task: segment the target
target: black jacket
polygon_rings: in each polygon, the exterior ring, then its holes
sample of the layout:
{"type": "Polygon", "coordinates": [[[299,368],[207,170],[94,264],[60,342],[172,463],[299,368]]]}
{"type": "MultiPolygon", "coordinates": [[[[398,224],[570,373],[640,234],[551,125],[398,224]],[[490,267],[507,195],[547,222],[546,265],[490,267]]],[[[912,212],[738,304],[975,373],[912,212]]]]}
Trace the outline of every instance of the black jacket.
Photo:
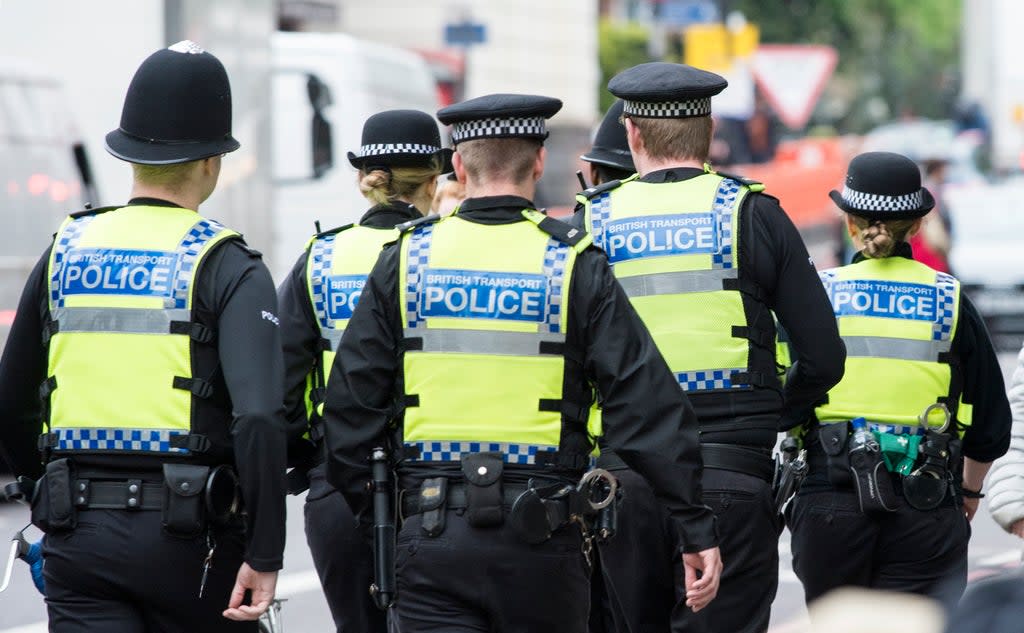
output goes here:
{"type": "MultiPolygon", "coordinates": [[[[570,401],[589,398],[591,384],[596,384],[603,397],[605,438],[627,464],[647,479],[674,519],[686,551],[698,551],[717,544],[713,513],[701,503],[700,473],[702,469],[695,414],[616,279],[601,251],[591,247],[577,256],[570,289],[569,322],[566,333],[564,395],[570,401]]],[[[365,286],[357,308],[343,336],[328,385],[326,410],[327,476],[357,510],[366,506],[366,486],[370,473],[367,459],[371,449],[382,441],[392,422],[401,422],[395,396],[403,393],[400,344],[404,333],[397,297],[399,248],[386,247],[365,286]]],[[[465,200],[458,214],[466,220],[483,224],[504,224],[525,221],[520,211],[533,207],[532,202],[512,195],[465,200]]],[[[563,431],[563,443],[585,451],[591,445],[589,439],[563,431]]],[[[420,473],[402,465],[403,486],[413,486],[420,473]]],[[[525,477],[531,467],[506,467],[506,471],[525,477]]]]}
{"type": "MultiPolygon", "coordinates": [[[[246,560],[257,572],[281,569],[285,537],[284,418],[281,406],[283,377],[273,281],[259,253],[238,240],[227,240],[215,246],[202,262],[196,284],[192,317],[217,331],[216,346],[201,350],[194,345],[198,375],[209,376],[216,395],[210,399],[193,398],[195,415],[208,424],[218,423],[229,426],[234,455],[224,456],[225,462],[236,465],[249,518],[246,560]]],[[[39,388],[46,377],[48,361],[43,339],[43,324],[50,322],[46,275],[50,250],[45,251],[28,278],[0,363],[0,450],[15,474],[36,477],[43,471],[36,440],[42,431],[39,388]]],[[[86,456],[75,457],[76,463],[94,468],[158,473],[166,458],[128,455],[86,456]]],[[[128,203],[159,206],[177,206],[165,201],[139,198],[128,203]]]]}

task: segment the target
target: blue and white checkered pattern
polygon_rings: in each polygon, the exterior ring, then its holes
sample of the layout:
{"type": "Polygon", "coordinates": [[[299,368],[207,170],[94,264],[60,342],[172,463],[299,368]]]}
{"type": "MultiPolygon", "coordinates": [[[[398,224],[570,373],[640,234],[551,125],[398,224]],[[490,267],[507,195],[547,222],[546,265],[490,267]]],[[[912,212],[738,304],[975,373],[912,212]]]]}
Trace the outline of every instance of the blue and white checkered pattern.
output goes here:
{"type": "Polygon", "coordinates": [[[938,341],[946,341],[950,339],[955,318],[956,304],[956,280],[951,276],[942,272],[936,272],[937,302],[937,320],[933,325],[933,332],[932,339],[938,341]]]}
{"type": "Polygon", "coordinates": [[[309,255],[312,292],[315,314],[322,328],[333,328],[333,322],[330,318],[327,309],[327,302],[326,279],[332,269],[334,246],[336,234],[331,234],[326,236],[316,238],[311,246],[309,255]]]}
{"type": "Polygon", "coordinates": [[[189,454],[189,450],[185,448],[172,448],[170,444],[171,437],[183,435],[188,435],[188,431],[155,429],[83,428],[57,428],[52,431],[57,436],[56,451],[122,451],[160,453],[189,454]]]}
{"type": "Polygon", "coordinates": [[[677,373],[676,378],[684,392],[740,388],[747,385],[732,383],[732,374],[744,372],[743,367],[735,369],[719,369],[701,370],[677,373]]]}
{"type": "Polygon", "coordinates": [[[536,455],[541,453],[558,451],[556,446],[470,441],[421,441],[405,443],[406,450],[414,457],[405,458],[409,461],[430,462],[455,462],[460,461],[463,453],[499,452],[503,454],[504,463],[522,465],[536,465],[536,455]]]}
{"type": "Polygon", "coordinates": [[[69,252],[76,247],[86,227],[96,218],[93,214],[74,219],[68,223],[56,240],[53,247],[54,251],[54,257],[53,274],[50,281],[50,296],[51,308],[64,306],[65,298],[61,291],[60,279],[63,266],[69,252]]]}
{"type": "Polygon", "coordinates": [[[562,293],[565,269],[569,251],[569,246],[558,240],[551,238],[546,247],[543,267],[545,276],[547,280],[547,302],[545,308],[546,322],[540,325],[540,330],[555,333],[560,332],[560,328],[562,293]]]}
{"type": "Polygon", "coordinates": [[[919,425],[912,426],[891,424],[882,423],[867,421],[867,427],[872,431],[882,433],[888,433],[898,435],[924,435],[926,432],[924,428],[919,425]]]}
{"type": "Polygon", "coordinates": [[[174,309],[183,309],[188,307],[192,278],[192,270],[196,263],[199,255],[208,241],[225,228],[218,222],[206,219],[201,219],[188,231],[175,251],[179,254],[179,264],[175,274],[173,286],[174,309]]]}
{"type": "Polygon", "coordinates": [[[406,304],[407,324],[410,329],[422,326],[424,321],[419,314],[420,293],[421,289],[421,270],[428,265],[434,224],[425,224],[414,228],[408,239],[406,291],[406,304]]]}
{"type": "Polygon", "coordinates": [[[733,207],[741,186],[739,182],[725,177],[720,184],[716,192],[712,211],[715,217],[716,226],[718,227],[720,243],[720,251],[712,255],[712,269],[730,269],[734,267],[732,241],[732,215],[733,207]]]}
{"type": "Polygon", "coordinates": [[[605,192],[591,199],[591,225],[590,229],[593,242],[595,245],[603,250],[605,248],[604,239],[604,227],[611,214],[611,197],[609,192],[605,192]]]}

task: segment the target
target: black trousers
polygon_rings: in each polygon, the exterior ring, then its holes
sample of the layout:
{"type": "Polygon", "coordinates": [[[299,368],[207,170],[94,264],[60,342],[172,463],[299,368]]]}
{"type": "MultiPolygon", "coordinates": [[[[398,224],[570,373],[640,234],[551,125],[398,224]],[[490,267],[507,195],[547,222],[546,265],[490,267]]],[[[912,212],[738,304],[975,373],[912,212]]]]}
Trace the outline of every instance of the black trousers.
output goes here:
{"type": "Polygon", "coordinates": [[[949,504],[931,511],[919,511],[905,504],[896,512],[870,516],[861,513],[855,492],[849,490],[823,490],[798,496],[787,510],[792,537],[793,569],[803,585],[808,603],[840,586],[856,586],[913,593],[933,597],[948,606],[954,606],[965,589],[967,573],[967,549],[971,529],[961,508],[949,504]]]}
{"type": "Polygon", "coordinates": [[[43,548],[47,606],[51,633],[146,633],[197,633],[231,631],[257,631],[257,622],[234,622],[223,617],[243,557],[243,544],[240,532],[217,534],[217,545],[202,599],[198,597],[204,559],[208,551],[205,537],[181,538],[166,534],[161,528],[161,511],[80,510],[75,530],[48,533],[43,548]]]}
{"type": "Polygon", "coordinates": [[[310,470],[310,485],[304,509],[306,535],[315,567],[320,579],[338,633],[382,633],[386,631],[385,613],[374,605],[368,590],[373,580],[373,557],[372,548],[367,538],[359,529],[355,516],[341,494],[326,482],[324,464],[310,470]]]}
{"type": "Polygon", "coordinates": [[[447,510],[445,531],[434,538],[421,533],[421,515],[408,517],[398,535],[397,565],[399,630],[403,633],[535,633],[541,631],[556,631],[560,633],[586,633],[589,608],[589,567],[581,549],[582,539],[578,528],[571,526],[559,530],[547,541],[538,545],[527,545],[518,540],[506,523],[500,527],[476,528],[469,525],[462,510],[447,510]]]}
{"type": "Polygon", "coordinates": [[[778,587],[778,538],[782,528],[781,520],[774,512],[771,487],[765,482],[755,477],[723,470],[705,469],[703,476],[703,501],[716,512],[724,568],[718,595],[706,608],[695,614],[685,605],[684,573],[677,543],[666,513],[643,478],[629,470],[615,471],[626,491],[615,538],[601,546],[602,566],[618,633],[698,632],[703,633],[761,633],[767,630],[770,618],[770,608],[778,587]]]}

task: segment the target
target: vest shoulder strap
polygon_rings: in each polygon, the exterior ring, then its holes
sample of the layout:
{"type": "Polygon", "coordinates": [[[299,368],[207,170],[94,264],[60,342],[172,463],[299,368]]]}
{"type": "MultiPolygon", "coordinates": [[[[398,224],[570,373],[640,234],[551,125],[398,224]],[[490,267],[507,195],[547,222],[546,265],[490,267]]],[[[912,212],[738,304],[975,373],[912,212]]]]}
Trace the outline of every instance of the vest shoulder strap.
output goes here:
{"type": "Polygon", "coordinates": [[[355,223],[349,223],[344,225],[316,233],[314,236],[314,239],[324,237],[331,235],[337,234],[356,226],[355,223]]]}
{"type": "Polygon", "coordinates": [[[432,213],[425,216],[418,218],[399,224],[394,227],[396,229],[401,233],[405,233],[418,226],[439,221],[442,216],[432,213]]]}
{"type": "Polygon", "coordinates": [[[93,208],[89,208],[69,214],[70,217],[76,219],[93,215],[95,215],[115,210],[123,207],[117,206],[106,206],[108,207],[93,208]]]}
{"type": "Polygon", "coordinates": [[[722,177],[738,182],[749,189],[750,191],[759,193],[765,191],[765,185],[757,180],[742,176],[721,172],[713,172],[722,177]]]}
{"type": "Polygon", "coordinates": [[[559,241],[574,248],[578,252],[583,250],[592,243],[591,237],[586,231],[574,227],[566,223],[548,216],[538,211],[531,209],[525,209],[522,214],[526,219],[533,223],[542,231],[559,241]]]}
{"type": "Polygon", "coordinates": [[[626,182],[630,182],[639,178],[639,174],[635,174],[623,179],[610,181],[593,186],[581,192],[577,197],[582,197],[588,200],[593,198],[603,193],[614,190],[626,182]]]}

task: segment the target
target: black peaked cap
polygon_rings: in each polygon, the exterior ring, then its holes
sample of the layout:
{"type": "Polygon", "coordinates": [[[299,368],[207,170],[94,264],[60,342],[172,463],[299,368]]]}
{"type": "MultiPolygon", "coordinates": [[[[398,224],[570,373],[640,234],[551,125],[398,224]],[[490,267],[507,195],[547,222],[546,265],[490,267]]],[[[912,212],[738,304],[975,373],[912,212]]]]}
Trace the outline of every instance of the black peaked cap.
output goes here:
{"type": "Polygon", "coordinates": [[[623,111],[624,104],[623,100],[617,100],[606,113],[596,133],[593,145],[590,151],[580,157],[584,161],[634,173],[636,170],[629,147],[625,126],[620,121],[623,111]]]}
{"type": "Polygon", "coordinates": [[[924,217],[936,204],[931,193],[921,185],[920,170],[912,160],[900,154],[888,152],[867,152],[854,157],[850,163],[842,192],[832,190],[829,195],[839,208],[846,212],[873,220],[898,220],[924,217]]]}
{"type": "Polygon", "coordinates": [[[447,125],[452,125],[452,137],[453,143],[469,140],[489,138],[534,138],[542,141],[548,135],[545,122],[562,108],[561,100],[543,96],[516,94],[492,94],[479,97],[446,107],[437,112],[438,120],[447,125]]]}
{"type": "Polygon", "coordinates": [[[138,164],[174,164],[202,159],[236,150],[241,145],[231,136],[232,116],[231,90],[226,70],[218,59],[193,42],[186,40],[154,53],[144,60],[134,75],[125,98],[119,128],[106,135],[106,150],[119,159],[138,164]]]}
{"type": "Polygon", "coordinates": [[[408,167],[429,166],[435,160],[440,161],[441,173],[451,172],[451,149],[443,148],[437,123],[431,115],[418,110],[404,109],[383,111],[370,116],[363,125],[361,144],[358,153],[348,152],[347,156],[354,168],[361,169],[372,167],[408,167]]]}
{"type": "Polygon", "coordinates": [[[711,97],[720,93],[728,86],[727,80],[719,75],[687,65],[664,62],[652,62],[634,66],[619,73],[610,80],[607,87],[610,92],[626,102],[624,112],[628,115],[655,118],[681,118],[710,115],[711,110],[711,97]]]}

